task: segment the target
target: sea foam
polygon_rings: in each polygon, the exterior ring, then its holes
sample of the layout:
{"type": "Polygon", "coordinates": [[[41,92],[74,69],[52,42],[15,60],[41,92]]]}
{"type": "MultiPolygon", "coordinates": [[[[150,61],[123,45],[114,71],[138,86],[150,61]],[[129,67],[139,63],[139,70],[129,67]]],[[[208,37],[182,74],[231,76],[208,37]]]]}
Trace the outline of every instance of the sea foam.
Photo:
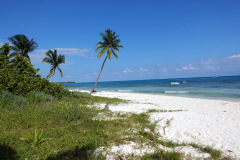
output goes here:
{"type": "Polygon", "coordinates": [[[177,82],[171,82],[171,85],[179,85],[181,83],[177,82]]]}

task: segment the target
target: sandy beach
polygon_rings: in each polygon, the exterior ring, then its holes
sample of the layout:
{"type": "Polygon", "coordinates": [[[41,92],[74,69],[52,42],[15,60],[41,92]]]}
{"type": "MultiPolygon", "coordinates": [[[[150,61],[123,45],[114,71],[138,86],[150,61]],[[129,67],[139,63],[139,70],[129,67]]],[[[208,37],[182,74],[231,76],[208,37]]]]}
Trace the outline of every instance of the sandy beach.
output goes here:
{"type": "MultiPolygon", "coordinates": [[[[193,142],[202,145],[210,146],[223,152],[223,155],[227,155],[234,159],[240,159],[240,139],[239,141],[240,133],[240,101],[213,100],[205,99],[192,98],[146,94],[113,92],[98,92],[93,95],[106,97],[119,98],[132,101],[127,104],[122,104],[115,106],[110,106],[110,111],[118,111],[139,113],[144,112],[150,109],[163,110],[179,110],[181,111],[165,112],[152,112],[150,117],[151,121],[161,120],[158,124],[157,131],[162,137],[164,139],[176,142],[186,142],[188,143],[193,142]],[[172,119],[170,126],[166,128],[164,133],[163,127],[166,121],[172,119]]],[[[187,149],[182,148],[182,152],[189,154],[194,154],[194,152],[189,151],[189,148],[187,149]]],[[[199,156],[204,158],[204,154],[199,156]]],[[[103,103],[101,107],[105,106],[103,103]]]]}

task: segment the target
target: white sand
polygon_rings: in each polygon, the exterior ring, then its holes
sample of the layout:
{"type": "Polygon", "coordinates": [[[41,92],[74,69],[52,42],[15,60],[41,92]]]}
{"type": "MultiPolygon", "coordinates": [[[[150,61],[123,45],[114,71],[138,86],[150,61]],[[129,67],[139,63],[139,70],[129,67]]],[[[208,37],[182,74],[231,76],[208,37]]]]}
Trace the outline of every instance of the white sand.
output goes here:
{"type": "MultiPolygon", "coordinates": [[[[206,99],[190,98],[170,96],[145,94],[111,92],[98,92],[93,94],[97,96],[120,98],[133,101],[128,104],[121,104],[117,106],[110,106],[110,111],[119,111],[140,113],[145,112],[149,109],[168,110],[185,110],[178,112],[157,112],[151,113],[151,121],[163,119],[158,124],[157,130],[164,139],[171,140],[178,142],[193,142],[202,145],[206,145],[222,151],[225,155],[230,156],[235,159],[240,159],[240,101],[212,100],[206,99]],[[164,134],[163,130],[166,120],[170,119],[173,118],[170,126],[166,128],[166,134],[164,134]]],[[[189,147],[184,151],[189,153],[189,147]]]]}

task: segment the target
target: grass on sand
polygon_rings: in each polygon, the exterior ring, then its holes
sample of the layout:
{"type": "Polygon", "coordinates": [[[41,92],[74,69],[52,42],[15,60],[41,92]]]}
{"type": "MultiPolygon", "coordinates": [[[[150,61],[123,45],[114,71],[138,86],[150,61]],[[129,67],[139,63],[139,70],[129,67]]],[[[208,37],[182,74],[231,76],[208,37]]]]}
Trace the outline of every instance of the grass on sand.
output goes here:
{"type": "MultiPolygon", "coordinates": [[[[112,104],[127,103],[127,101],[116,99],[91,96],[89,94],[77,92],[70,98],[57,99],[47,95],[41,94],[37,97],[12,97],[8,93],[4,93],[5,95],[0,96],[0,159],[46,159],[50,160],[65,159],[106,159],[106,154],[101,154],[108,151],[113,145],[117,146],[131,142],[135,142],[139,148],[144,147],[145,144],[155,148],[155,152],[151,154],[146,154],[141,157],[138,155],[128,155],[128,159],[174,159],[179,160],[183,155],[174,151],[165,151],[158,148],[159,144],[160,145],[172,148],[183,145],[168,141],[161,140],[155,133],[155,128],[157,123],[150,123],[149,119],[150,113],[144,113],[138,114],[117,112],[105,111],[94,106],[99,103],[112,104]],[[96,150],[101,147],[102,151],[96,154],[96,150]],[[5,102],[8,96],[8,103],[5,102]]],[[[189,144],[192,146],[201,150],[201,151],[210,153],[214,159],[219,159],[221,154],[210,148],[206,148],[193,144],[189,144]]],[[[125,155],[118,155],[115,159],[122,159],[125,155]]]]}

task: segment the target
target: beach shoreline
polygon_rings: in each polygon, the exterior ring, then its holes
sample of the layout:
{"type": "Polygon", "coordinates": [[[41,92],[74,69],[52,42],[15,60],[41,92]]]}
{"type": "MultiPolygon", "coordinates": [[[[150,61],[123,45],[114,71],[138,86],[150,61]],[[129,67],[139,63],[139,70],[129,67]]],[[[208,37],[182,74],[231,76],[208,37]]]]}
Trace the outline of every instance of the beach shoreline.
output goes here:
{"type": "MultiPolygon", "coordinates": [[[[161,120],[157,125],[157,131],[163,139],[170,140],[176,142],[194,143],[212,147],[221,151],[227,156],[238,159],[240,158],[240,143],[239,139],[240,135],[240,102],[238,101],[215,100],[183,97],[172,96],[158,95],[135,93],[111,92],[103,91],[94,93],[93,96],[97,96],[114,98],[118,98],[131,101],[127,104],[120,104],[116,106],[110,106],[110,111],[115,111],[139,113],[146,112],[150,110],[160,110],[164,111],[168,110],[170,112],[152,112],[150,118],[152,122],[161,120]],[[172,119],[170,126],[163,131],[163,127],[166,121],[172,119]]],[[[100,107],[104,107],[103,103],[100,107]]]]}

